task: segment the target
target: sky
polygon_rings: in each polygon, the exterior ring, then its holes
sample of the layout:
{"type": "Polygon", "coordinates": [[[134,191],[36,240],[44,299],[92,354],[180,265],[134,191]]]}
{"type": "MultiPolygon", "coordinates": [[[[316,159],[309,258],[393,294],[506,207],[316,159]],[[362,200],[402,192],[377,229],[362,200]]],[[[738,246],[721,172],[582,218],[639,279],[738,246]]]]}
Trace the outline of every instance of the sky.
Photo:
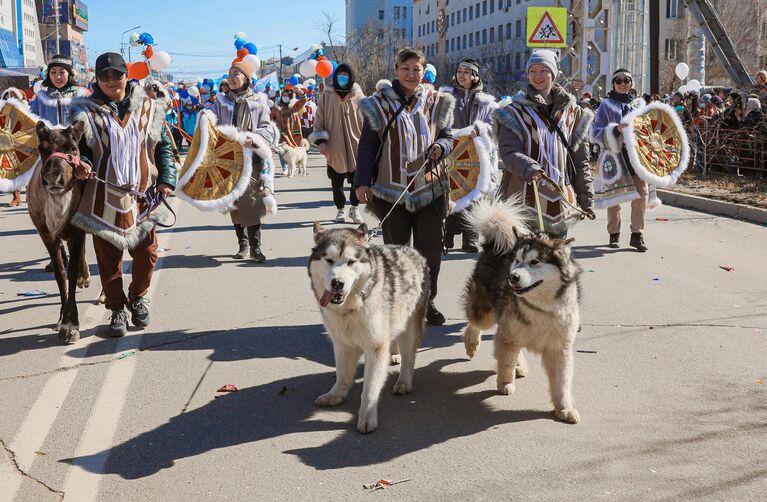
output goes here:
{"type": "MultiPolygon", "coordinates": [[[[342,40],[345,29],[344,0],[293,0],[286,2],[255,0],[240,0],[236,2],[225,2],[193,0],[131,0],[126,2],[110,0],[84,0],[88,8],[89,26],[85,39],[90,62],[103,52],[119,52],[121,33],[136,26],[142,27],[134,31],[151,33],[155,42],[155,51],[162,50],[171,53],[172,62],[166,71],[173,74],[177,80],[219,76],[226,73],[232,60],[236,57],[234,45],[234,33],[241,31],[247,34],[246,40],[257,45],[259,58],[265,60],[280,53],[278,45],[282,44],[283,56],[294,56],[308,49],[313,44],[328,40],[320,26],[324,19],[323,11],[335,18],[334,40],[342,40]]],[[[132,61],[143,60],[139,48],[131,48],[132,61]]],[[[127,43],[130,32],[125,34],[123,40],[127,43]]]]}

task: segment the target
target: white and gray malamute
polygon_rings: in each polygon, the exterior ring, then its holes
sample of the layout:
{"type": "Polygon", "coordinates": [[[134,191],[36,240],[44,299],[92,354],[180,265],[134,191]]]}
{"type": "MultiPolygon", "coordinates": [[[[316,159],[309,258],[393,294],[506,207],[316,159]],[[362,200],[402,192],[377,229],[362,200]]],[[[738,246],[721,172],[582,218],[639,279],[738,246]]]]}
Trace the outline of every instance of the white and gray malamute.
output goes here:
{"type": "Polygon", "coordinates": [[[393,389],[394,394],[407,394],[412,390],[416,351],[425,333],[425,318],[430,289],[428,266],[424,258],[414,249],[406,246],[372,245],[368,244],[368,230],[365,223],[356,228],[325,229],[315,221],[314,228],[315,246],[309,259],[308,268],[312,290],[318,302],[325,327],[333,344],[336,364],[336,383],[329,392],[318,397],[315,402],[318,406],[332,406],[342,403],[353,384],[360,356],[364,354],[364,381],[357,427],[360,432],[367,433],[375,431],[378,426],[377,407],[380,393],[387,377],[390,361],[402,363],[398,380],[393,389]]]}
{"type": "Polygon", "coordinates": [[[580,268],[571,256],[570,246],[573,240],[554,239],[544,234],[531,234],[527,229],[521,207],[516,201],[478,203],[467,215],[467,220],[483,237],[482,251],[464,294],[464,306],[469,323],[463,334],[466,352],[470,358],[476,354],[482,331],[498,325],[495,337],[495,356],[497,360],[497,389],[503,394],[512,394],[515,390],[515,377],[527,374],[526,362],[520,352],[523,348],[541,355],[543,365],[548,375],[550,392],[556,418],[571,423],[579,422],[579,412],[574,408],[571,392],[574,344],[579,325],[580,268]]]}

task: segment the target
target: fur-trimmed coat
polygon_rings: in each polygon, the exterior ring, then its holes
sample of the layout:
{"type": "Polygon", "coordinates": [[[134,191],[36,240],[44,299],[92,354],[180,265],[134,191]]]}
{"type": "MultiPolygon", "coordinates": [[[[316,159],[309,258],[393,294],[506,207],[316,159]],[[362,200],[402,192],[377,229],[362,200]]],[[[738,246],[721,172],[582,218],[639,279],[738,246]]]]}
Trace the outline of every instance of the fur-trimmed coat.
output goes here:
{"type": "Polygon", "coordinates": [[[453,86],[443,86],[438,90],[452,95],[455,99],[453,129],[462,129],[474,125],[477,135],[492,134],[493,114],[498,107],[495,97],[480,90],[473,89],[469,90],[453,86]]]}
{"type": "Polygon", "coordinates": [[[30,111],[42,119],[48,121],[52,125],[58,125],[67,126],[69,117],[69,108],[71,107],[73,98],[87,97],[88,93],[84,88],[77,86],[71,86],[61,90],[54,88],[41,88],[37,93],[35,98],[30,105],[30,111]]]}
{"type": "Polygon", "coordinates": [[[314,122],[313,131],[308,138],[311,143],[319,145],[325,141],[327,149],[325,156],[327,160],[327,165],[331,167],[338,173],[355,172],[357,157],[357,151],[363,124],[363,119],[359,107],[360,100],[365,97],[359,85],[355,83],[347,94],[342,98],[331,85],[327,86],[317,102],[317,107],[314,122]]]}
{"type": "Polygon", "coordinates": [[[300,99],[292,98],[288,104],[283,103],[280,98],[271,111],[271,120],[276,123],[279,130],[279,139],[278,143],[286,143],[295,148],[299,147],[303,138],[301,118],[302,113],[307,100],[306,96],[302,96],[300,99]]]}
{"type": "MultiPolygon", "coordinates": [[[[550,115],[559,125],[569,144],[570,155],[552,125],[548,125],[540,110],[547,106],[544,99],[529,85],[524,95],[515,96],[507,107],[497,109],[494,116],[499,153],[505,167],[501,184],[501,195],[506,197],[520,194],[528,205],[534,206],[533,190],[528,188],[535,172],[544,172],[556,180],[561,180],[560,186],[567,192],[573,192],[578,205],[583,209],[591,209],[593,205],[593,178],[589,162],[588,132],[593,118],[593,113],[577,105],[575,98],[555,83],[551,92],[553,106],[550,115]],[[572,157],[572,168],[568,168],[567,155],[572,157]]],[[[546,223],[556,224],[561,222],[565,209],[551,207],[549,214],[544,209],[546,223]]],[[[560,197],[552,193],[549,198],[557,206],[561,205],[560,197]]]]}
{"type": "MultiPolygon", "coordinates": [[[[229,213],[233,223],[241,225],[245,227],[263,224],[269,214],[274,214],[277,210],[277,204],[274,195],[274,165],[270,146],[274,144],[279,133],[276,125],[270,122],[269,112],[266,95],[262,93],[254,93],[248,97],[247,104],[251,114],[251,130],[239,132],[250,133],[265,141],[253,141],[260,146],[253,151],[252,161],[253,166],[250,183],[242,196],[234,202],[235,209],[229,213]]],[[[219,94],[211,111],[215,116],[219,126],[233,126],[235,102],[227,95],[219,94]]]]}
{"type": "MultiPolygon", "coordinates": [[[[94,93],[88,97],[74,99],[71,106],[69,124],[82,120],[85,128],[79,145],[81,158],[91,163],[95,174],[100,178],[128,189],[144,192],[150,185],[165,184],[173,188],[176,183],[176,168],[170,141],[165,128],[165,105],[147,97],[140,87],[129,84],[126,90],[126,97],[121,101],[109,100],[100,90],[96,84],[94,93]]],[[[144,202],[127,193],[119,192],[94,179],[90,179],[86,183],[78,210],[71,222],[80,228],[101,238],[122,249],[133,249],[145,239],[154,227],[154,223],[148,220],[138,221],[137,217],[144,208],[144,202]]]]}
{"type": "MultiPolygon", "coordinates": [[[[404,102],[404,98],[389,80],[381,80],[376,86],[376,92],[371,96],[360,101],[360,108],[365,118],[358,151],[357,167],[355,177],[355,186],[368,186],[375,197],[394,203],[411,180],[409,174],[415,173],[425,163],[429,147],[435,143],[442,148],[442,159],[453,150],[453,139],[451,130],[455,100],[452,95],[419,86],[410,105],[393,124],[384,138],[383,132],[389,119],[404,102]],[[400,128],[400,119],[408,113],[415,127],[416,137],[410,146],[418,152],[417,158],[408,162],[406,158],[407,143],[402,144],[401,138],[405,137],[400,128]],[[383,148],[378,167],[378,178],[373,180],[375,159],[379,148],[383,148]]],[[[435,170],[420,174],[399,202],[410,212],[421,210],[450,191],[442,168],[439,164],[435,170]]]]}

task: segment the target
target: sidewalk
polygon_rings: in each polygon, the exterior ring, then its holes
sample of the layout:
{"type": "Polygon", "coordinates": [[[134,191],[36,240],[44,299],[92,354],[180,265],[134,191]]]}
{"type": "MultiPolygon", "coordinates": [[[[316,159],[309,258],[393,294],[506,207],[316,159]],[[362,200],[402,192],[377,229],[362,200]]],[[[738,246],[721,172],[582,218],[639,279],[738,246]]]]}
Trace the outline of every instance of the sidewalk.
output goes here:
{"type": "Polygon", "coordinates": [[[697,196],[666,190],[657,189],[658,195],[664,204],[676,207],[725,216],[763,225],[767,225],[767,210],[751,206],[697,196]]]}

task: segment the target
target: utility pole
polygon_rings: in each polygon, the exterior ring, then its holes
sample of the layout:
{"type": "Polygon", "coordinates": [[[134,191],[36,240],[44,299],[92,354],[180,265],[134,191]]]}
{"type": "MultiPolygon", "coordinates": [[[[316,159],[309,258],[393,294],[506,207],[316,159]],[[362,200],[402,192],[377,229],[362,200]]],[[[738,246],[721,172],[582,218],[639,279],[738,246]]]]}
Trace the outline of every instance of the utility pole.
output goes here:
{"type": "Polygon", "coordinates": [[[60,54],[60,19],[59,4],[59,0],[54,0],[55,12],[55,19],[56,41],[56,54],[60,54]]]}
{"type": "Polygon", "coordinates": [[[279,44],[279,69],[278,82],[282,84],[282,46],[283,45],[279,44]]]}

